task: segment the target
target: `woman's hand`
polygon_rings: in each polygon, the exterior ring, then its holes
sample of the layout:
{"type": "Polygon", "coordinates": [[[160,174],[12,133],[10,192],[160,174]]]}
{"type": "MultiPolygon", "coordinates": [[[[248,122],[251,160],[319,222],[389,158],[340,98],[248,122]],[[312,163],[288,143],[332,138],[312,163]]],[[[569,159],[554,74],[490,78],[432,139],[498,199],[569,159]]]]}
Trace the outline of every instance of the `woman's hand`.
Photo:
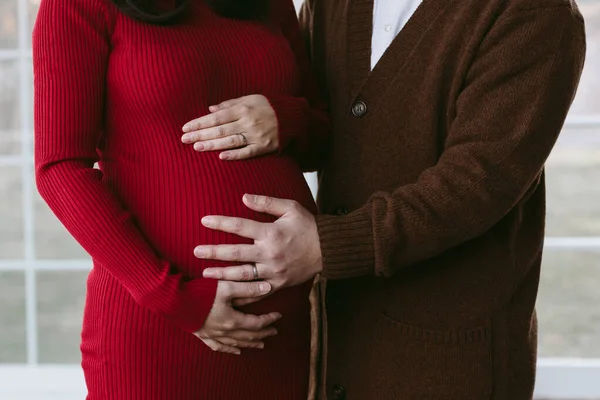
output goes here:
{"type": "Polygon", "coordinates": [[[183,128],[182,142],[186,144],[193,144],[196,151],[210,151],[225,150],[220,155],[221,160],[237,160],[246,159],[274,152],[279,148],[279,128],[276,114],[266,97],[259,95],[251,95],[235,99],[229,100],[218,105],[209,107],[210,114],[186,123],[183,128]]]}
{"type": "Polygon", "coordinates": [[[264,348],[264,339],[277,334],[277,330],[271,325],[281,318],[281,314],[275,312],[258,316],[243,313],[234,309],[232,303],[233,299],[251,297],[255,302],[259,300],[271,291],[271,285],[266,282],[233,282],[219,281],[214,304],[203,326],[195,335],[214,351],[222,352],[239,355],[241,352],[240,348],[251,348],[260,349],[264,348]]]}

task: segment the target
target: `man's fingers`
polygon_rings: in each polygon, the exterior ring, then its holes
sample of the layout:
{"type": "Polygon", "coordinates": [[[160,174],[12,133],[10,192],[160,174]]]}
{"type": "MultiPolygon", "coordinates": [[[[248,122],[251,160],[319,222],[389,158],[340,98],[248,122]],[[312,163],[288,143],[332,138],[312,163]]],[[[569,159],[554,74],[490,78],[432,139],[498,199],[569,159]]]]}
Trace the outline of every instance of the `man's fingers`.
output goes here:
{"type": "Polygon", "coordinates": [[[269,293],[272,289],[271,284],[265,281],[247,282],[239,282],[219,281],[217,291],[218,293],[223,295],[227,299],[260,297],[269,293]]]}
{"type": "Polygon", "coordinates": [[[215,340],[206,338],[201,338],[202,341],[210,348],[214,351],[217,352],[221,352],[230,354],[239,355],[241,354],[241,350],[238,348],[228,345],[226,345],[215,340]]]}
{"type": "Polygon", "coordinates": [[[267,314],[259,315],[245,314],[240,312],[236,312],[235,330],[262,330],[272,325],[282,317],[281,314],[275,312],[267,314]]]}
{"type": "MultiPolygon", "coordinates": [[[[234,234],[243,237],[257,240],[265,237],[267,229],[267,224],[262,223],[252,220],[240,218],[220,216],[205,216],[201,221],[204,226],[208,228],[234,234]]],[[[259,261],[254,259],[252,260],[244,260],[247,261],[259,261]]]]}
{"type": "Polygon", "coordinates": [[[184,125],[182,129],[184,133],[186,133],[202,129],[205,129],[227,124],[238,120],[239,118],[237,114],[234,109],[228,108],[221,110],[190,121],[184,125]]]}
{"type": "MultiPolygon", "coordinates": [[[[182,142],[186,144],[190,144],[198,142],[217,139],[222,138],[227,138],[236,135],[241,132],[241,127],[236,123],[234,122],[214,127],[197,130],[193,130],[186,133],[181,137],[182,142]]],[[[242,139],[240,135],[239,139],[242,139]]]]}
{"type": "Polygon", "coordinates": [[[215,112],[228,108],[230,108],[240,103],[245,100],[245,96],[239,98],[227,100],[217,105],[210,106],[209,109],[211,112],[215,112]]]}
{"type": "Polygon", "coordinates": [[[240,348],[245,348],[264,349],[264,342],[260,341],[247,341],[235,339],[227,337],[219,337],[215,339],[221,343],[225,345],[240,348]]]}
{"type": "Polygon", "coordinates": [[[197,246],[194,250],[194,254],[198,259],[215,260],[241,262],[258,262],[260,258],[260,254],[257,247],[254,245],[246,245],[241,244],[237,245],[207,245],[197,246]]]}
{"type": "Polygon", "coordinates": [[[243,197],[243,201],[246,206],[254,211],[266,213],[274,216],[278,218],[289,212],[299,208],[299,204],[295,201],[291,200],[274,198],[273,197],[249,194],[245,194],[243,197]]]}
{"type": "MultiPolygon", "coordinates": [[[[204,278],[241,282],[253,281],[257,279],[254,275],[254,268],[258,268],[251,265],[243,265],[239,266],[235,266],[222,268],[208,268],[203,271],[203,276],[204,278]]],[[[265,279],[262,276],[261,279],[265,279]]]]}

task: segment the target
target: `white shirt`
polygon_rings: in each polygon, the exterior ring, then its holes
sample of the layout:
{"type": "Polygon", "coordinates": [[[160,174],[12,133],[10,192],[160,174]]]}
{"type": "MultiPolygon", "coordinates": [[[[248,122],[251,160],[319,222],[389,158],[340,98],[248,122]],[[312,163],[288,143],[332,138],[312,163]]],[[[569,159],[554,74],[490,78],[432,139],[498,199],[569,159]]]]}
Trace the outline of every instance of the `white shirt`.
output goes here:
{"type": "Polygon", "coordinates": [[[423,0],[374,0],[373,27],[372,45],[371,60],[371,68],[373,69],[389,46],[417,9],[423,0]]]}

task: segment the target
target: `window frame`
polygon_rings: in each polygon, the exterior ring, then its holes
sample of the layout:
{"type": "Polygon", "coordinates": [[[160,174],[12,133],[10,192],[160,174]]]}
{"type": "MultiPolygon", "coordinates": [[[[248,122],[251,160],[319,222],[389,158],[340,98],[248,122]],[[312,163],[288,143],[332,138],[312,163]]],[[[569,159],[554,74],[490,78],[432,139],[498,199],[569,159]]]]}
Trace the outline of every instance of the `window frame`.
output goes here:
{"type": "MultiPolygon", "coordinates": [[[[37,259],[35,249],[35,229],[33,147],[33,107],[31,94],[31,65],[30,30],[28,0],[17,0],[18,49],[0,49],[0,61],[16,61],[19,66],[19,113],[21,150],[19,154],[9,155],[0,155],[0,167],[10,166],[21,168],[24,246],[22,259],[0,260],[0,272],[9,271],[23,272],[25,277],[26,364],[0,364],[0,398],[6,399],[43,398],[70,399],[80,398],[86,394],[81,367],[73,364],[57,365],[39,363],[36,279],[38,271],[88,271],[92,265],[90,259],[53,260],[37,259]]],[[[587,399],[600,398],[600,364],[600,359],[550,358],[540,358],[538,362],[538,373],[536,393],[540,398],[587,399]]],[[[545,246],[547,251],[600,251],[600,236],[584,237],[546,237],[545,246]]],[[[594,116],[568,116],[565,128],[600,128],[600,115],[594,116]]],[[[312,191],[316,193],[316,178],[310,174],[307,178],[312,191]]],[[[561,137],[560,142],[569,140],[561,137]]]]}

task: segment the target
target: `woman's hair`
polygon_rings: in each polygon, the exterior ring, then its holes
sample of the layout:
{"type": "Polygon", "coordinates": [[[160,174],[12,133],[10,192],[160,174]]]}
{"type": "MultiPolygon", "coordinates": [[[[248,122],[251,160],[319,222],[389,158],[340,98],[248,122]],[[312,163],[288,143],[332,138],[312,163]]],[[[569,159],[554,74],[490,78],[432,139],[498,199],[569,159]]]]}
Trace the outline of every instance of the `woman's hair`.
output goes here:
{"type": "Polygon", "coordinates": [[[208,3],[215,12],[224,17],[233,19],[256,20],[263,20],[268,16],[270,8],[270,0],[175,0],[173,5],[169,10],[156,5],[157,0],[111,0],[123,13],[140,21],[163,25],[176,23],[186,12],[193,1],[204,1],[208,3]]]}

